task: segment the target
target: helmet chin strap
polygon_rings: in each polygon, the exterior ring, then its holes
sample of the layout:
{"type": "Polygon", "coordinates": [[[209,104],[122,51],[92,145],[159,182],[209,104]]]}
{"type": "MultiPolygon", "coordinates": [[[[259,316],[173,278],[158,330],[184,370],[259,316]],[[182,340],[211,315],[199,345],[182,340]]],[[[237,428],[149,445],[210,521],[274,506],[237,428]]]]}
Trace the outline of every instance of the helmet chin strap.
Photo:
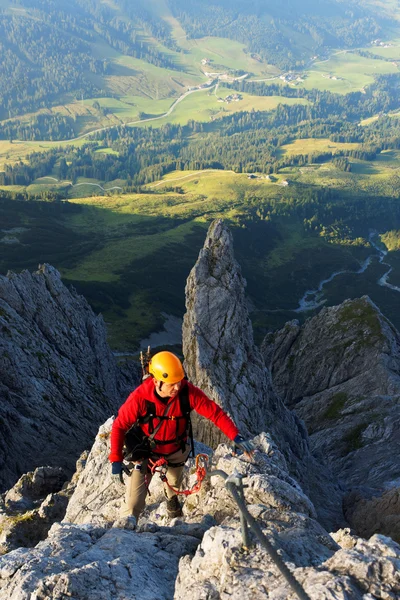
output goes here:
{"type": "Polygon", "coordinates": [[[163,381],[155,380],[156,384],[155,382],[155,388],[158,393],[160,393],[162,389],[163,383],[164,383],[163,381]]]}

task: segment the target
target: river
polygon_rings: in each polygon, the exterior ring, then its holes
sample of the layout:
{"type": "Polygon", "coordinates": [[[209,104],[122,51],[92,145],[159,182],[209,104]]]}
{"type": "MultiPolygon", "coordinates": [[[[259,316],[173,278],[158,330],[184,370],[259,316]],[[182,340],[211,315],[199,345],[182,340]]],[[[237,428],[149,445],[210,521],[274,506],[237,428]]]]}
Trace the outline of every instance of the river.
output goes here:
{"type": "Polygon", "coordinates": [[[393,269],[389,263],[383,261],[388,253],[388,251],[377,244],[375,240],[378,236],[378,232],[374,231],[369,234],[369,243],[377,252],[372,254],[361,264],[360,269],[356,271],[344,270],[333,272],[328,278],[321,280],[316,289],[307,290],[303,296],[299,301],[299,305],[293,312],[305,312],[313,310],[323,305],[326,301],[323,290],[324,286],[332,281],[338,276],[352,273],[356,275],[364,273],[368,268],[375,257],[381,264],[389,268],[377,281],[377,285],[383,286],[400,293],[400,287],[390,284],[388,281],[390,274],[393,269]]]}

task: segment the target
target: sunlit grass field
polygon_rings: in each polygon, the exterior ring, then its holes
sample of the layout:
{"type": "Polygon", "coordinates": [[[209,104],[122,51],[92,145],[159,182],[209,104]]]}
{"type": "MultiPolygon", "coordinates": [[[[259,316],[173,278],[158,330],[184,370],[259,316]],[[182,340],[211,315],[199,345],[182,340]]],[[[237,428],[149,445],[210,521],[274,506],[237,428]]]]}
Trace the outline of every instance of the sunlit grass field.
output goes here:
{"type": "Polygon", "coordinates": [[[287,98],[280,96],[255,96],[245,93],[241,93],[242,100],[229,102],[218,102],[218,98],[223,98],[235,92],[220,85],[215,94],[215,89],[196,92],[189,95],[177,105],[173,112],[167,117],[152,121],[149,123],[143,123],[143,126],[159,127],[167,123],[187,124],[189,120],[193,119],[199,122],[208,122],[212,119],[215,119],[227,116],[236,112],[256,110],[265,111],[269,111],[274,109],[280,104],[285,104],[289,105],[300,104],[305,105],[309,102],[305,99],[291,98],[287,98]]]}
{"type": "MultiPolygon", "coordinates": [[[[102,246],[82,257],[73,268],[62,268],[63,277],[78,286],[83,285],[82,291],[103,286],[108,290],[126,288],[128,306],[124,308],[108,305],[104,315],[113,325],[109,327],[113,346],[133,348],[139,337],[162,325],[159,318],[161,307],[182,316],[184,281],[200,250],[210,221],[220,217],[232,225],[237,254],[248,282],[248,290],[260,309],[263,305],[272,312],[255,311],[254,318],[259,331],[273,322],[279,325],[290,317],[290,309],[295,309],[299,299],[309,286],[338,269],[357,270],[357,261],[351,248],[344,246],[334,246],[319,236],[306,234],[302,224],[296,220],[280,221],[273,223],[257,221],[243,229],[237,225],[249,207],[249,200],[262,202],[269,198],[277,201],[296,196],[296,183],[337,187],[342,187],[342,177],[349,178],[349,188],[357,189],[357,174],[340,172],[328,163],[315,171],[304,172],[298,168],[286,169],[273,182],[262,179],[249,180],[245,174],[213,171],[169,173],[158,188],[158,193],[109,197],[95,197],[72,201],[83,207],[82,211],[69,220],[69,226],[77,233],[103,236],[102,246]],[[184,193],[162,192],[163,185],[178,184],[184,193]],[[161,280],[165,293],[164,304],[157,289],[161,280]],[[287,189],[280,185],[282,178],[287,178],[291,183],[287,189]],[[127,341],[127,332],[137,331],[134,337],[127,341]],[[179,273],[183,280],[178,285],[179,273]]],[[[383,158],[373,164],[379,165],[381,177],[388,174],[390,167],[383,158]]]]}
{"type": "MultiPolygon", "coordinates": [[[[9,219],[7,229],[23,224],[26,231],[20,235],[20,244],[2,249],[1,262],[5,270],[21,265],[26,268],[35,268],[39,262],[50,262],[60,270],[66,283],[71,283],[88,298],[95,310],[103,313],[113,348],[122,351],[136,351],[141,340],[154,331],[162,329],[162,312],[180,317],[184,314],[184,290],[185,282],[203,244],[209,223],[216,218],[222,218],[232,227],[235,243],[235,252],[248,282],[247,291],[257,309],[253,315],[257,339],[270,327],[281,326],[286,320],[300,316],[294,310],[305,291],[336,270],[359,268],[360,249],[330,242],[317,232],[307,231],[302,220],[294,217],[264,218],[259,209],[267,202],[292,204],[302,189],[330,188],[346,192],[350,202],[353,194],[368,193],[374,184],[377,198],[389,190],[390,182],[398,170],[399,152],[384,152],[372,163],[352,160],[352,173],[342,173],[329,162],[304,168],[289,167],[271,179],[250,179],[244,174],[216,170],[170,173],[160,182],[149,184],[145,193],[137,194],[98,196],[91,186],[89,196],[74,199],[63,205],[48,205],[48,211],[24,215],[25,207],[32,212],[31,203],[16,203],[15,219],[9,219]],[[164,191],[165,186],[178,185],[179,192],[164,191]],[[284,179],[289,185],[281,186],[284,179]]],[[[354,294],[362,295],[365,291],[355,283],[354,294]]],[[[337,289],[333,297],[340,299],[337,289]]]]}
{"type": "Polygon", "coordinates": [[[357,149],[360,145],[356,143],[343,143],[333,142],[326,138],[306,138],[296,140],[292,143],[281,146],[280,151],[282,156],[286,155],[293,156],[291,155],[310,154],[320,152],[330,152],[334,153],[343,150],[357,149]]]}
{"type": "MultiPolygon", "coordinates": [[[[393,64],[384,60],[377,60],[363,57],[348,51],[339,51],[332,55],[329,60],[319,61],[315,61],[307,73],[307,76],[304,83],[299,84],[308,89],[314,88],[344,94],[360,90],[374,82],[374,75],[394,73],[398,72],[398,68],[393,64]]],[[[374,48],[370,49],[374,53],[374,48]]]]}

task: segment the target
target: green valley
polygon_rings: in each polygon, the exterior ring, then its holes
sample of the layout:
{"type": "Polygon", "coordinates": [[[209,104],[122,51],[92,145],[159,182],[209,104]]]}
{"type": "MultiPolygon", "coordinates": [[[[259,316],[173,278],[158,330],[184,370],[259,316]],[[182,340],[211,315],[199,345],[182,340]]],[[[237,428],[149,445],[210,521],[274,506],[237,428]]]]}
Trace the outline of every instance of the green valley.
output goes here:
{"type": "Polygon", "coordinates": [[[400,14],[394,3],[352,2],[350,12],[337,0],[298,4],[291,0],[281,7],[268,0],[243,8],[237,0],[202,0],[196,3],[179,0],[98,1],[1,0],[0,29],[4,59],[0,67],[0,271],[36,268],[39,262],[50,262],[104,315],[114,350],[134,352],[147,335],[162,328],[169,315],[182,318],[185,280],[199,253],[210,221],[223,217],[232,227],[236,254],[247,280],[256,338],[294,318],[304,319],[321,306],[368,293],[399,328],[396,285],[400,282],[399,234],[400,132],[400,14]]]}

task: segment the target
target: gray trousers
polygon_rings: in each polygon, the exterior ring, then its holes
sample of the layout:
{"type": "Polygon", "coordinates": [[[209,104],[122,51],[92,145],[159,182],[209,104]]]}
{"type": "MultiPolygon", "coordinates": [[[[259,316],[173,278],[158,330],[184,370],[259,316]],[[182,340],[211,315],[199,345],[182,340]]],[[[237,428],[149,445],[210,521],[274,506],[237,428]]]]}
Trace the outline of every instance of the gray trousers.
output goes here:
{"type": "MultiPolygon", "coordinates": [[[[132,469],[130,477],[125,477],[126,490],[124,503],[121,507],[120,513],[120,517],[134,515],[137,519],[145,507],[147,493],[152,477],[147,471],[148,460],[144,460],[141,465],[141,469],[132,469]],[[146,487],[146,480],[148,485],[146,487]]],[[[168,466],[167,474],[168,482],[171,486],[177,489],[180,487],[183,476],[184,466],[176,467],[168,466]]],[[[174,463],[180,463],[186,460],[190,452],[190,447],[187,443],[184,451],[180,450],[167,456],[168,461],[174,463]]],[[[177,494],[164,483],[164,491],[167,498],[171,498],[177,494]]],[[[153,460],[159,459],[159,456],[154,456],[153,460]]]]}

